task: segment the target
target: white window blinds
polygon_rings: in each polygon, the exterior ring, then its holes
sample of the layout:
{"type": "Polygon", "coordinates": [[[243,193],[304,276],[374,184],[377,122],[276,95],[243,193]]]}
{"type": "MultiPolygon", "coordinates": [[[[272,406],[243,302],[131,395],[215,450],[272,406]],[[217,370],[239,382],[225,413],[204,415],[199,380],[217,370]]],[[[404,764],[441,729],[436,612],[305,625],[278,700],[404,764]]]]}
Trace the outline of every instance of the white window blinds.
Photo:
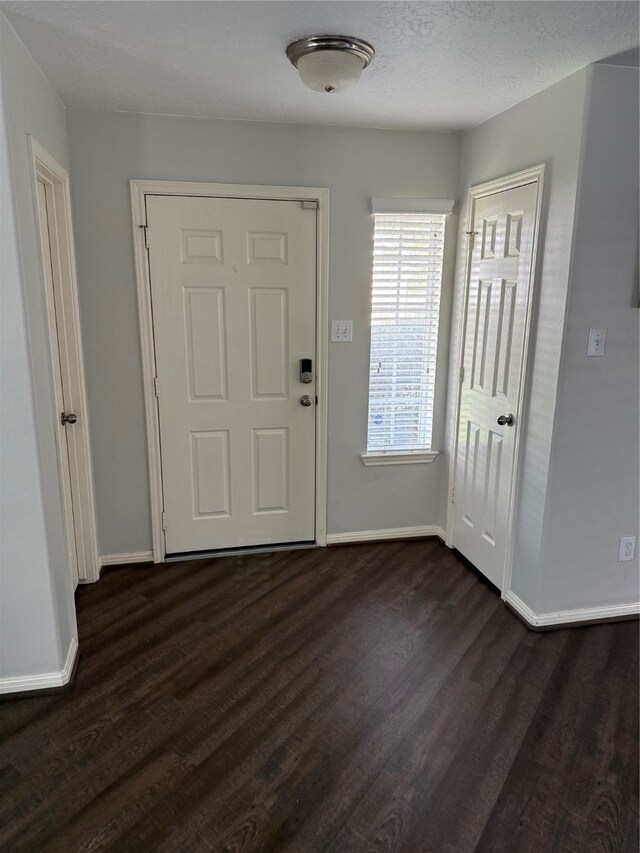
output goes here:
{"type": "Polygon", "coordinates": [[[374,243],[367,454],[431,450],[431,444],[438,330],[446,213],[451,212],[452,202],[447,212],[409,212],[377,212],[383,205],[374,200],[374,243]]]}

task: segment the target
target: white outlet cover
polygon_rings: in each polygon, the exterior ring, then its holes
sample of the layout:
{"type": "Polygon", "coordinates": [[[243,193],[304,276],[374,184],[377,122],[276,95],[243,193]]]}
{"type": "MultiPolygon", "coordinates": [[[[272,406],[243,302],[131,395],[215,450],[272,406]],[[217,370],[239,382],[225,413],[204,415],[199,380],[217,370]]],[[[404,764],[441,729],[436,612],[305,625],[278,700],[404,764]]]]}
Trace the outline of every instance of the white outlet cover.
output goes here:
{"type": "Polygon", "coordinates": [[[607,332],[606,328],[591,328],[589,333],[588,356],[592,357],[605,356],[606,336],[607,332]]]}
{"type": "Polygon", "coordinates": [[[331,323],[331,342],[351,342],[353,338],[353,320],[333,320],[331,323]]]}
{"type": "Polygon", "coordinates": [[[635,554],[636,537],[622,537],[620,540],[618,562],[626,561],[633,561],[635,554]]]}

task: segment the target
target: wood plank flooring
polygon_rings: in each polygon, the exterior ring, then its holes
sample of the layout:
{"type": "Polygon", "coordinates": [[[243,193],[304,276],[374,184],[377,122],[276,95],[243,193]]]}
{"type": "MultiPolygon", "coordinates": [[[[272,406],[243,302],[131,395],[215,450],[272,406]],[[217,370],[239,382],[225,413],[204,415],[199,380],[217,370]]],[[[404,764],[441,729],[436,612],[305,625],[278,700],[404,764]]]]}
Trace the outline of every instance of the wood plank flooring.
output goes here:
{"type": "Polygon", "coordinates": [[[0,704],[0,849],[4,851],[181,851],[324,853],[497,853],[601,853],[638,851],[638,624],[626,622],[541,633],[529,632],[501,602],[498,594],[437,540],[349,546],[107,570],[99,584],[77,590],[81,658],[75,683],[66,693],[0,704]]]}

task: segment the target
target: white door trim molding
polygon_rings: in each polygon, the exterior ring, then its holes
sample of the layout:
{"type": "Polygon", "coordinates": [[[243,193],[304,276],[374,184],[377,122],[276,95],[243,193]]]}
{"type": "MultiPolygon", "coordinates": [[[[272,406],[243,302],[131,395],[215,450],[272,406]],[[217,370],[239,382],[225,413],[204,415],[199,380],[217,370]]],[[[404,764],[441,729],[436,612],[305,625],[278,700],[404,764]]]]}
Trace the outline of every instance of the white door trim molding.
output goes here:
{"type": "MultiPolygon", "coordinates": [[[[90,583],[98,580],[100,569],[97,540],[95,503],[88,410],[81,333],[69,180],[68,172],[29,134],[29,145],[32,174],[34,214],[38,223],[38,179],[46,185],[53,203],[52,217],[55,225],[56,256],[52,271],[55,289],[61,303],[63,322],[56,327],[56,310],[55,297],[41,267],[41,273],[50,334],[49,342],[53,365],[58,360],[61,366],[63,383],[68,391],[79,418],[68,435],[68,451],[73,509],[72,513],[80,583],[90,583]],[[57,327],[57,340],[53,339],[57,327]]],[[[55,417],[59,418],[61,412],[55,411],[55,417]]]]}
{"type": "Polygon", "coordinates": [[[437,537],[444,541],[445,537],[445,530],[437,525],[424,525],[420,526],[360,531],[341,533],[327,534],[326,545],[332,545],[365,542],[370,542],[403,539],[437,537]]]}
{"type": "Polygon", "coordinates": [[[62,669],[57,671],[17,677],[9,677],[0,679],[0,695],[46,690],[62,687],[69,683],[74,669],[79,649],[77,637],[73,635],[71,639],[65,663],[62,669]]]}
{"type": "MultiPolygon", "coordinates": [[[[474,220],[476,202],[481,198],[528,184],[537,184],[533,242],[531,258],[531,276],[526,316],[517,411],[524,412],[525,390],[527,386],[531,320],[538,274],[537,261],[545,165],[541,164],[531,168],[483,183],[469,188],[467,204],[466,233],[471,232],[474,220]]],[[[464,285],[460,304],[464,307],[460,317],[458,332],[459,344],[451,376],[456,378],[454,423],[450,452],[447,514],[445,543],[450,547],[455,547],[453,540],[454,516],[452,498],[455,481],[458,444],[458,425],[460,413],[462,384],[459,380],[463,363],[466,334],[467,302],[473,245],[473,240],[469,238],[464,273],[464,285]]],[[[520,459],[522,429],[518,429],[514,441],[514,462],[511,481],[511,491],[508,514],[506,553],[501,594],[505,600],[511,584],[514,537],[514,525],[518,474],[520,459]]]]}
{"type": "Polygon", "coordinates": [[[505,602],[534,630],[571,625],[582,623],[599,623],[605,621],[636,618],[640,615],[640,602],[615,605],[596,606],[587,608],[564,610],[546,613],[536,613],[517,596],[512,590],[508,590],[504,598],[505,602]]]}
{"type": "Polygon", "coordinates": [[[158,563],[165,559],[165,550],[162,522],[163,503],[158,411],[154,385],[156,376],[148,253],[145,240],[146,214],[145,195],[203,196],[225,198],[308,201],[317,204],[316,289],[316,391],[318,402],[316,409],[316,484],[315,511],[316,545],[326,546],[326,503],[328,400],[328,345],[329,237],[329,190],[325,188],[307,187],[285,187],[172,181],[130,180],[132,219],[143,377],[151,508],[153,562],[158,563]]]}

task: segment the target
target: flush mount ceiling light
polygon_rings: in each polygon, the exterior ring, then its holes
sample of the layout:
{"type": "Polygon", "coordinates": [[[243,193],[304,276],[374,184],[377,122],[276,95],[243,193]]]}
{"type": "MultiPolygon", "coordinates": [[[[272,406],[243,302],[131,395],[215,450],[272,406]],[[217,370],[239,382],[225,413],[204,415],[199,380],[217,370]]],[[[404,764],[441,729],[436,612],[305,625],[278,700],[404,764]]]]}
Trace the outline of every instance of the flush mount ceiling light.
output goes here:
{"type": "Polygon", "coordinates": [[[304,83],[313,90],[328,93],[339,92],[355,84],[363,71],[371,62],[375,53],[374,48],[368,42],[352,37],[336,35],[308,36],[290,44],[286,51],[289,60],[297,68],[304,83]]]}

